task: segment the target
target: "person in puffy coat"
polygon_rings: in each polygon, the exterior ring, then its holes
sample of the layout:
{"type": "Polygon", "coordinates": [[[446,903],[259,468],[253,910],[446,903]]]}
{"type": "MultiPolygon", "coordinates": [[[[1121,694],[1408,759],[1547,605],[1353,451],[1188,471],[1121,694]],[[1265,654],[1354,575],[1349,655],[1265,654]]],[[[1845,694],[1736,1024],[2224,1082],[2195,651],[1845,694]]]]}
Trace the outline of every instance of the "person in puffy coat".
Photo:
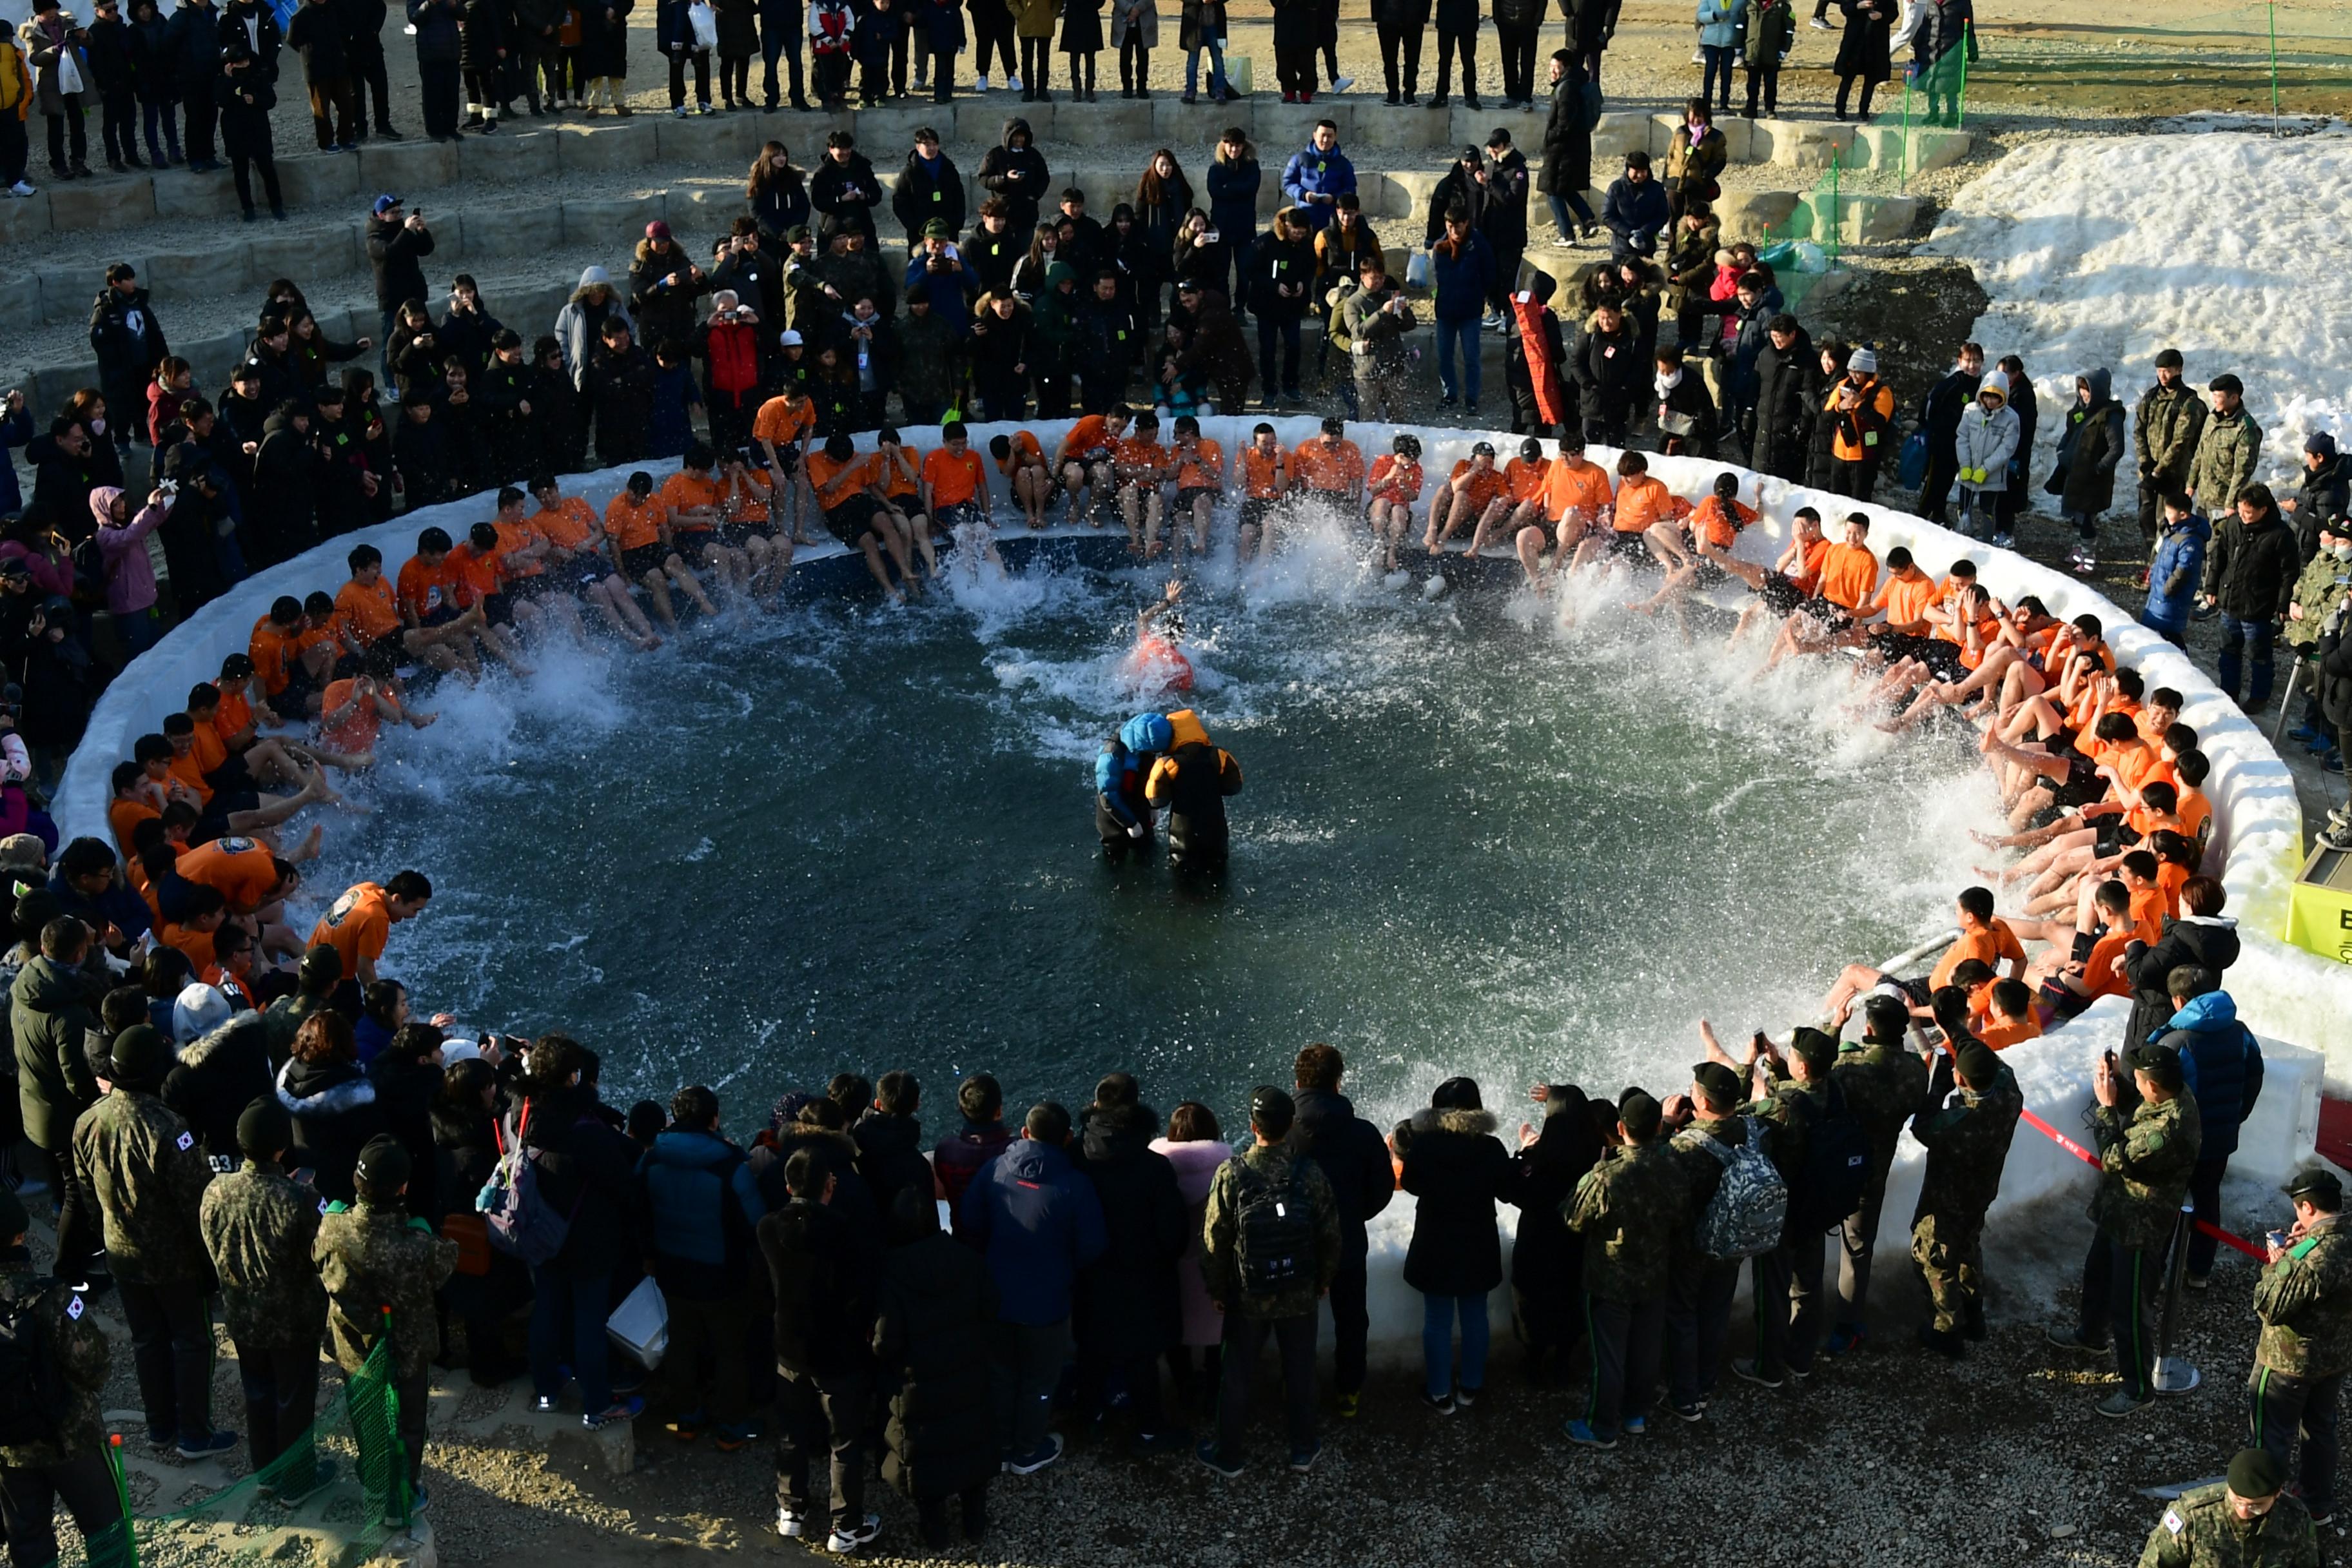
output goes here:
{"type": "MultiPolygon", "coordinates": [[[[2179,1055],[2185,1086],[2197,1103],[2202,1134],[2188,1192],[2198,1218],[2209,1225],[2218,1224],[2220,1189],[2244,1121],[2252,1114],[2263,1089],[2264,1071],[2261,1043],[2238,1017],[2235,1002],[2209,971],[2189,964],[2172,971],[2166,988],[2179,1008],[2151,1039],[2179,1055]]],[[[2199,1229],[2190,1233],[2186,1261],[2187,1281],[2192,1289],[2203,1289],[2215,1261],[2217,1242],[2210,1234],[2199,1229]]]]}
{"type": "Polygon", "coordinates": [[[1495,283],[1496,260],[1484,236],[1473,229],[1470,214],[1456,206],[1444,214],[1444,235],[1430,247],[1434,287],[1433,310],[1437,331],[1437,370],[1442,390],[1440,410],[1454,408],[1458,392],[1466,413],[1476,415],[1482,383],[1479,346],[1479,323],[1495,283]]]}
{"type": "Polygon", "coordinates": [[[1181,1405],[1202,1415],[1213,1407],[1220,1375],[1223,1322],[1201,1272],[1207,1195],[1218,1170],[1232,1155],[1231,1146],[1223,1140],[1214,1114],[1206,1106],[1189,1101],[1179,1105],[1170,1117],[1166,1136],[1154,1140],[1150,1149],[1167,1158],[1175,1172],[1185,1211],[1185,1247],[1178,1267],[1177,1281],[1181,1326],[1180,1342],[1170,1349],[1168,1355],[1181,1405]]]}
{"type": "Polygon", "coordinates": [[[2184,642],[2212,534],[2211,526],[2184,494],[2170,492],[2159,505],[2163,526],[2149,563],[2147,599],[2137,619],[2178,646],[2184,642]]]}
{"type": "Polygon", "coordinates": [[[1745,66],[1746,102],[1742,116],[1752,121],[1758,118],[1760,89],[1763,115],[1777,117],[1778,80],[1781,59],[1792,47],[1796,29],[1790,0],[1746,0],[1745,25],[1739,45],[1745,66]]]}
{"type": "Polygon", "coordinates": [[[890,1247],[879,1283],[871,1351],[884,1385],[897,1384],[889,1401],[881,1471],[886,1481],[915,1504],[924,1543],[936,1552],[950,1545],[947,1500],[956,1498],[965,1540],[978,1542],[985,1534],[987,1489],[1001,1465],[991,1408],[990,1352],[999,1298],[981,1257],[939,1230],[936,1205],[927,1196],[908,1189],[898,1194],[886,1219],[890,1247]]]}
{"type": "Polygon", "coordinates": [[[1093,1184],[1101,1205],[1108,1247],[1078,1274],[1074,1309],[1079,1370],[1078,1408],[1085,1414],[1106,1413],[1108,1384],[1114,1374],[1122,1377],[1136,1421],[1136,1447],[1142,1453],[1181,1452],[1182,1434],[1166,1419],[1160,1389],[1159,1358],[1181,1338],[1176,1268],[1186,1248],[1186,1211],[1172,1163],[1150,1147],[1160,1123],[1130,1075],[1114,1072],[1100,1080],[1094,1101],[1081,1115],[1075,1151],[1076,1166],[1093,1184]]]}
{"type": "MultiPolygon", "coordinates": [[[[1688,100],[1682,123],[1675,128],[1668,153],[1665,182],[1671,226],[1679,227],[1682,215],[1694,205],[1711,204],[1720,194],[1719,179],[1727,161],[1727,143],[1722,132],[1714,125],[1706,97],[1688,100]]],[[[1728,63],[1724,67],[1724,92],[1727,110],[1729,87],[1728,63]]],[[[1701,10],[1706,9],[1706,0],[1702,0],[1701,10]]]]}
{"type": "Polygon", "coordinates": [[[2009,378],[1997,369],[1984,376],[1974,399],[1961,413],[1955,429],[1955,458],[1958,495],[1958,532],[1974,539],[1994,531],[1996,544],[2007,547],[2007,537],[1997,533],[2000,524],[1995,514],[1996,498],[2007,491],[2009,461],[2018,448],[2021,426],[2016,413],[2008,406],[2009,378]]]}
{"type": "Polygon", "coordinates": [[[359,1064],[351,1027],[339,1014],[320,1013],[306,1020],[297,1036],[291,1056],[277,1077],[276,1098],[295,1121],[290,1164],[312,1170],[312,1184],[324,1198],[350,1205],[355,1198],[354,1171],[360,1149],[383,1128],[375,1106],[376,1090],[359,1064]]]}
{"type": "Polygon", "coordinates": [[[1755,396],[1748,467],[1792,482],[1805,475],[1807,439],[1816,402],[1807,400],[1808,383],[1819,357],[1810,335],[1793,315],[1780,314],[1768,322],[1767,342],[1757,354],[1754,374],[1755,396]]]}
{"type": "Polygon", "coordinates": [[[2217,683],[2236,702],[2247,663],[2252,662],[2251,681],[2243,705],[2248,712],[2258,710],[2268,701],[2274,676],[2273,648],[2279,623],[2292,601],[2301,565],[2298,547],[2266,485],[2251,484],[2239,490],[2234,511],[2219,519],[2207,558],[2200,595],[2222,617],[2222,643],[2217,664],[2217,683]]]}
{"type": "Polygon", "coordinates": [[[1566,246],[1598,233],[1597,220],[1584,195],[1591,185],[1591,125],[1587,113],[1584,80],[1573,68],[1568,50],[1554,50],[1548,67],[1549,87],[1548,114],[1540,142],[1541,165],[1537,177],[1537,187],[1546,198],[1561,243],[1566,246]],[[1572,229],[1568,216],[1573,211],[1579,226],[1572,229]]]}
{"type": "Polygon", "coordinates": [[[2165,920],[2159,938],[2153,945],[2135,939],[2126,943],[2123,973],[2133,991],[2133,1009],[2124,1037],[2128,1041],[2145,1041],[2162,1032],[2179,1007],[2168,994],[2169,976],[2186,964],[2202,969],[2217,986],[2242,953],[2236,919],[2222,914],[2227,894],[2219,879],[2200,876],[2190,877],[2180,889],[2180,916],[2165,920]]]}
{"type": "Polygon", "coordinates": [[[1401,1162],[1400,1188],[1418,1199],[1404,1269],[1405,1282],[1423,1295],[1424,1402],[1442,1415],[1474,1401],[1483,1388],[1489,1334],[1487,1295],[1504,1281],[1496,1204],[1514,1201],[1514,1172],[1474,1079],[1458,1077],[1445,1080],[1433,1092],[1431,1106],[1397,1126],[1389,1142],[1401,1162]],[[1455,1317],[1462,1326],[1458,1377],[1452,1349],[1455,1317]]]}
{"type": "Polygon", "coordinates": [[[89,497],[99,546],[106,566],[107,609],[128,656],[134,658],[153,645],[161,632],[156,608],[158,590],[145,540],[169,517],[173,498],[158,489],[134,516],[131,512],[125,491],[112,486],[100,486],[89,497]]]}
{"type": "Polygon", "coordinates": [[[1513,1159],[1509,1199],[1521,1212],[1510,1267],[1515,1331],[1528,1353],[1531,1370],[1539,1372],[1549,1356],[1553,1378],[1565,1381],[1574,1350],[1584,1334],[1582,1240],[1566,1228],[1563,1213],[1586,1173],[1596,1165],[1605,1150],[1586,1094],[1576,1086],[1548,1086],[1538,1091],[1545,1110],[1539,1132],[1521,1126],[1521,1146],[1513,1159]]]}
{"type": "Polygon", "coordinates": [[[2062,436],[2055,461],[2062,475],[2061,510],[2078,531],[2078,544],[2070,552],[2069,564],[2084,574],[2095,570],[2096,562],[2097,519],[2113,503],[2115,468],[2129,449],[2124,408],[2111,395],[2111,372],[2099,367],[2078,378],[2075,405],[2067,411],[2065,433],[2062,436]]]}

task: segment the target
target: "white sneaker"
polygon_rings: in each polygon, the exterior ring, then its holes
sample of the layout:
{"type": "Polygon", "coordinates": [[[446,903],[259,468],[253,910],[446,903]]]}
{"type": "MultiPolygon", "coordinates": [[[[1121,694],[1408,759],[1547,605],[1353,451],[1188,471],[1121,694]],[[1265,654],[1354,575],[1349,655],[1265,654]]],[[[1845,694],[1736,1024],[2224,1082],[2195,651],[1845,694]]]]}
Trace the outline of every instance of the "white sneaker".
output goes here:
{"type": "Polygon", "coordinates": [[[1992,536],[1991,544],[1996,548],[2007,550],[2014,547],[2014,534],[2000,531],[1992,536]]]}
{"type": "Polygon", "coordinates": [[[1007,77],[1005,86],[1007,91],[1017,92],[1022,90],[1022,82],[1018,77],[1007,77]]]}
{"type": "Polygon", "coordinates": [[[1354,85],[1354,78],[1346,76],[1341,76],[1335,79],[1330,84],[1329,90],[1334,93],[1343,93],[1354,85]]]}
{"type": "Polygon", "coordinates": [[[975,78],[973,85],[975,92],[984,94],[989,90],[989,80],[985,73],[982,73],[975,78]]]}
{"type": "Polygon", "coordinates": [[[1696,49],[1692,58],[1691,64],[1705,66],[1706,58],[1703,49],[1696,49]]]}
{"type": "Polygon", "coordinates": [[[1810,19],[1810,26],[1816,30],[1829,31],[1832,29],[1832,25],[1823,17],[1817,16],[1810,19]]]}
{"type": "Polygon", "coordinates": [[[777,1512],[776,1528],[780,1536],[786,1539],[800,1539],[804,1535],[805,1524],[803,1517],[780,1505],[777,1512]]]}
{"type": "Polygon", "coordinates": [[[835,1553],[851,1552],[872,1542],[879,1534],[879,1515],[870,1513],[864,1516],[862,1522],[856,1528],[846,1532],[837,1529],[831,1531],[827,1541],[827,1551],[835,1553]]]}
{"type": "Polygon", "coordinates": [[[24,180],[19,180],[8,189],[7,193],[11,197],[21,198],[30,198],[37,194],[37,188],[24,180]]]}

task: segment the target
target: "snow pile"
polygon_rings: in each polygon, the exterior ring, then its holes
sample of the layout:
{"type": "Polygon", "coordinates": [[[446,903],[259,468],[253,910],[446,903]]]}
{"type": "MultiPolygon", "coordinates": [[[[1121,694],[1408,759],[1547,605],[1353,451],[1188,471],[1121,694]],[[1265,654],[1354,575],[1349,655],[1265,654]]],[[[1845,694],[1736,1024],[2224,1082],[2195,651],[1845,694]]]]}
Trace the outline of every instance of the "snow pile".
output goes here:
{"type": "MultiPolygon", "coordinates": [[[[2154,382],[2153,357],[2168,346],[2184,353],[2188,380],[2201,388],[2224,371],[2238,374],[2266,441],[2258,477],[2273,479],[2299,467],[2303,441],[2315,431],[2352,432],[2352,298],[2329,263],[2352,223],[2352,128],[2337,123],[2316,134],[2284,139],[2246,132],[2058,139],[2019,148],[1955,195],[1925,250],[1969,262],[1991,303],[1972,334],[1992,356],[2018,353],[2045,394],[2032,474],[2046,478],[2063,420],[2053,410],[2072,402],[2076,376],[2096,366],[2113,369],[2115,395],[2129,406],[2154,382]]],[[[2117,506],[2126,505],[2130,475],[2118,473],[2117,506]]]]}

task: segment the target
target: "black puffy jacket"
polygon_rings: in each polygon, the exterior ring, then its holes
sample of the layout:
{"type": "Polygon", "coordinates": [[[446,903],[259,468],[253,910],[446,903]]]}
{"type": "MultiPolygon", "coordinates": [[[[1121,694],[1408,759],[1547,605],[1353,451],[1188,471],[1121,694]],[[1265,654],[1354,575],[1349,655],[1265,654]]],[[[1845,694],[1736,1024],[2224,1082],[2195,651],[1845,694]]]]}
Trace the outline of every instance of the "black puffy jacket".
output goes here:
{"type": "Polygon", "coordinates": [[[2234,510],[2216,521],[2206,564],[2202,592],[2215,598],[2224,616],[2242,621],[2263,621],[2283,616],[2293,596],[2303,562],[2295,537],[2274,506],[2248,525],[2234,510]]]}
{"type": "Polygon", "coordinates": [[[1366,1225],[1387,1207],[1395,1191],[1395,1173],[1384,1141],[1374,1124],[1356,1115],[1351,1101],[1336,1090],[1299,1089],[1295,1097],[1296,1119],[1289,1142],[1295,1154],[1317,1162],[1332,1187],[1340,1225],[1343,1260],[1361,1260],[1367,1250],[1366,1225]]]}
{"type": "Polygon", "coordinates": [[[1484,1110],[1427,1109],[1416,1113],[1393,1134],[1402,1163],[1400,1187],[1418,1199],[1404,1269],[1405,1283],[1427,1295],[1457,1297],[1486,1294],[1504,1279],[1496,1205],[1515,1201],[1511,1161],[1494,1133],[1495,1116],[1484,1110]]]}
{"type": "Polygon", "coordinates": [[[883,1376],[898,1380],[890,1402],[882,1472],[887,1481],[912,1500],[940,1500],[983,1480],[1000,1468],[990,1384],[990,1333],[996,1316],[996,1292],[981,1255],[937,1231],[934,1209],[929,1232],[907,1240],[896,1233],[882,1275],[873,1340],[873,1352],[883,1376]]]}
{"type": "Polygon", "coordinates": [[[1103,1212],[1108,1247],[1077,1275],[1073,1321],[1079,1344],[1106,1362],[1123,1362],[1158,1353],[1179,1341],[1181,1326],[1175,1270],[1187,1241],[1186,1210],[1172,1163],[1149,1146],[1158,1131],[1158,1120],[1148,1108],[1093,1106],[1083,1114],[1073,1161],[1096,1189],[1103,1212]]]}

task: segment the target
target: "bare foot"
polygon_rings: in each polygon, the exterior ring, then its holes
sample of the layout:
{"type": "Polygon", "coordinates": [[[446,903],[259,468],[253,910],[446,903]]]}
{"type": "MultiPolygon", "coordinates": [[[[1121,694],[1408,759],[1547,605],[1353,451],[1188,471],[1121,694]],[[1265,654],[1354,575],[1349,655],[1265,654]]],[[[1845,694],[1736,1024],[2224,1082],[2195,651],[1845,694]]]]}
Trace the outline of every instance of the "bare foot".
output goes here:
{"type": "Polygon", "coordinates": [[[289,859],[298,864],[318,858],[323,839],[323,825],[314,824],[301,844],[289,859]]]}
{"type": "Polygon", "coordinates": [[[1626,601],[1623,606],[1626,610],[1646,616],[1654,616],[1655,612],[1654,602],[1650,600],[1626,601]]]}

